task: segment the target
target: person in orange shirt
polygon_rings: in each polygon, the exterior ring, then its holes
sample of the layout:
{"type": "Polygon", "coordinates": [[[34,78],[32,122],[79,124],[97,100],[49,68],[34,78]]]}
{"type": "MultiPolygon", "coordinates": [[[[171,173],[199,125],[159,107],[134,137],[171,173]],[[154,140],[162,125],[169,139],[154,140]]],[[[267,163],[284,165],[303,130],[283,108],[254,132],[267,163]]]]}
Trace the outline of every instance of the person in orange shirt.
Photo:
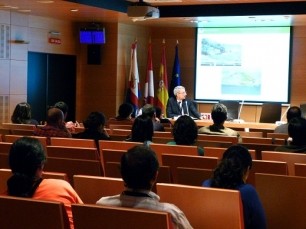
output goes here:
{"type": "Polygon", "coordinates": [[[43,146],[38,139],[27,137],[22,137],[14,142],[9,153],[9,165],[12,171],[12,175],[7,182],[7,190],[4,195],[19,197],[31,198],[39,200],[43,200],[58,201],[63,203],[65,207],[69,220],[71,229],[74,229],[71,204],[76,203],[83,203],[77,193],[67,181],[58,179],[43,179],[42,176],[44,165],[46,161],[46,155],[43,146]]]}

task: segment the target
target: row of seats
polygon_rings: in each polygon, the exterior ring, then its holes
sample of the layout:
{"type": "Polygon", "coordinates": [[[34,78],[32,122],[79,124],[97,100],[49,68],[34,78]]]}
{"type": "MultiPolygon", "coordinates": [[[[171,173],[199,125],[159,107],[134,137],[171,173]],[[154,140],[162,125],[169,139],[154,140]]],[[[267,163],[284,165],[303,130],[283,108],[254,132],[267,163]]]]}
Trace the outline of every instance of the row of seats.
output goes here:
{"type": "MultiPolygon", "coordinates": [[[[123,190],[124,185],[122,180],[112,178],[76,175],[74,177],[75,188],[85,204],[72,205],[72,208],[76,229],[93,228],[171,228],[171,226],[168,213],[157,214],[160,212],[138,209],[129,209],[118,207],[106,207],[94,205],[101,196],[115,195],[119,193],[123,190]]],[[[241,199],[239,191],[231,190],[209,188],[172,184],[157,184],[157,192],[160,197],[162,202],[169,202],[175,204],[185,213],[191,224],[195,228],[209,228],[213,229],[222,228],[244,228],[243,221],[243,213],[241,199]]],[[[291,228],[300,229],[305,228],[306,220],[304,216],[306,210],[306,206],[300,203],[306,202],[306,197],[301,190],[305,190],[306,186],[306,178],[302,177],[285,176],[266,174],[256,174],[257,191],[264,207],[267,218],[267,228],[291,228]]],[[[24,224],[29,228],[41,228],[42,224],[46,228],[67,228],[67,219],[64,213],[63,205],[57,202],[36,200],[11,197],[0,197],[0,228],[24,228],[24,224]]]]}

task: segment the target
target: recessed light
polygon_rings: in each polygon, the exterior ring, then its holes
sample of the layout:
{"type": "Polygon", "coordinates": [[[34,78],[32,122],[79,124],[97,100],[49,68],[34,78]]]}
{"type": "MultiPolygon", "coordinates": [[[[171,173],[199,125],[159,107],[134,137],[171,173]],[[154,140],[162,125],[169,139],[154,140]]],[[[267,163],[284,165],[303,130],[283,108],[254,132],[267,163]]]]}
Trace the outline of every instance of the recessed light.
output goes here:
{"type": "Polygon", "coordinates": [[[80,10],[78,9],[70,9],[71,12],[78,12],[80,10]]]}

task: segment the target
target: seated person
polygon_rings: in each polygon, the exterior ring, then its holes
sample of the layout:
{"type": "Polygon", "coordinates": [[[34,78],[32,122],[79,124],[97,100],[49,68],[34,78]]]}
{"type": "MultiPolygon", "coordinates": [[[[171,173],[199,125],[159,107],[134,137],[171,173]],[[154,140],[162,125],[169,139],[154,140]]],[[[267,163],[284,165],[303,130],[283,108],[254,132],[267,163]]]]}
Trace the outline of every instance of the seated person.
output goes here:
{"type": "Polygon", "coordinates": [[[262,229],[266,228],[266,219],[263,207],[260,200],[258,195],[255,189],[252,185],[246,183],[248,177],[249,171],[252,166],[252,159],[248,149],[240,145],[233,145],[224,152],[222,160],[214,171],[211,179],[204,181],[203,186],[208,187],[228,189],[238,190],[240,191],[243,207],[244,223],[246,229],[253,228],[262,229]]]}
{"type": "Polygon", "coordinates": [[[301,117],[301,115],[302,113],[300,108],[296,106],[293,106],[289,108],[286,114],[287,122],[288,123],[282,124],[280,125],[275,128],[274,133],[281,133],[288,134],[288,127],[290,120],[296,117],[301,117]]]}
{"type": "Polygon", "coordinates": [[[44,165],[46,161],[46,154],[42,145],[38,139],[27,137],[22,137],[14,142],[9,153],[9,165],[12,171],[12,175],[7,182],[7,191],[4,195],[19,197],[31,198],[39,200],[58,201],[63,203],[65,207],[70,223],[70,229],[74,228],[71,204],[83,203],[77,193],[67,181],[59,179],[43,179],[42,176],[44,165]]]}
{"type": "Polygon", "coordinates": [[[172,217],[173,228],[189,229],[192,228],[183,212],[173,204],[159,202],[160,197],[151,191],[151,190],[157,178],[159,165],[155,152],[145,146],[135,146],[127,151],[127,153],[123,154],[121,158],[121,174],[125,184],[126,188],[121,194],[113,196],[103,197],[96,203],[100,205],[117,206],[144,209],[155,210],[169,212],[172,217]]]}
{"type": "Polygon", "coordinates": [[[106,124],[106,125],[108,128],[110,124],[121,124],[123,125],[128,124],[132,124],[134,120],[132,117],[132,114],[134,110],[133,106],[129,103],[124,103],[119,106],[118,114],[119,115],[114,118],[109,118],[109,119],[106,124]]]}
{"type": "Polygon", "coordinates": [[[132,127],[131,136],[126,139],[126,141],[139,142],[145,143],[144,144],[144,145],[149,146],[152,141],[153,136],[154,132],[153,126],[153,122],[151,118],[147,116],[142,114],[135,119],[132,127]]]}
{"type": "MultiPolygon", "coordinates": [[[[174,141],[171,141],[166,144],[175,145],[194,145],[197,139],[198,135],[198,128],[195,122],[191,117],[184,115],[185,116],[181,116],[175,121],[172,132],[173,133],[174,141]]],[[[198,152],[199,156],[203,156],[204,154],[204,148],[199,146],[198,147],[198,152]]]]}
{"type": "Polygon", "coordinates": [[[41,127],[37,127],[34,131],[34,135],[37,136],[43,136],[48,137],[48,144],[50,144],[50,137],[64,137],[71,138],[72,136],[68,129],[65,127],[64,116],[63,112],[60,109],[56,108],[50,108],[47,112],[47,123],[45,126],[41,127]]]}
{"type": "Polygon", "coordinates": [[[166,108],[167,118],[172,118],[177,117],[181,115],[188,115],[192,117],[197,119],[201,119],[202,118],[200,113],[199,113],[191,100],[187,100],[186,98],[187,94],[184,87],[182,86],[178,86],[174,88],[174,94],[175,98],[171,96],[168,100],[166,108]]]}
{"type": "Polygon", "coordinates": [[[31,118],[31,108],[30,104],[25,102],[20,102],[22,103],[17,104],[11,117],[11,119],[12,123],[19,124],[30,124],[37,125],[39,124],[37,120],[31,118]]]}
{"type": "Polygon", "coordinates": [[[64,120],[66,128],[70,130],[72,132],[76,131],[75,130],[75,127],[78,127],[79,125],[79,123],[77,122],[74,123],[73,121],[66,121],[68,114],[69,107],[68,106],[65,102],[61,101],[57,101],[53,107],[60,109],[63,112],[64,116],[64,120]]]}
{"type": "Polygon", "coordinates": [[[294,152],[298,153],[303,152],[301,153],[306,153],[306,119],[301,117],[296,117],[292,119],[291,119],[288,126],[288,132],[289,138],[288,145],[279,146],[275,148],[275,151],[290,152],[294,152]]]}
{"type": "Polygon", "coordinates": [[[152,119],[154,128],[154,131],[165,131],[164,127],[160,122],[160,121],[156,116],[155,109],[152,105],[148,104],[147,104],[142,107],[141,112],[144,115],[146,115],[152,119]]]}
{"type": "Polygon", "coordinates": [[[224,126],[224,123],[227,119],[227,110],[226,106],[220,103],[218,103],[214,105],[212,109],[211,116],[213,120],[213,125],[211,125],[208,127],[201,127],[198,132],[200,134],[220,135],[229,136],[235,136],[239,138],[239,142],[241,142],[241,138],[239,133],[236,131],[232,129],[228,128],[224,126]]]}
{"type": "Polygon", "coordinates": [[[103,113],[101,112],[91,112],[88,116],[86,120],[83,121],[84,126],[85,130],[82,132],[73,135],[74,138],[87,139],[94,139],[96,144],[97,148],[99,148],[99,140],[109,140],[110,138],[104,127],[105,123],[105,117],[103,113]]]}

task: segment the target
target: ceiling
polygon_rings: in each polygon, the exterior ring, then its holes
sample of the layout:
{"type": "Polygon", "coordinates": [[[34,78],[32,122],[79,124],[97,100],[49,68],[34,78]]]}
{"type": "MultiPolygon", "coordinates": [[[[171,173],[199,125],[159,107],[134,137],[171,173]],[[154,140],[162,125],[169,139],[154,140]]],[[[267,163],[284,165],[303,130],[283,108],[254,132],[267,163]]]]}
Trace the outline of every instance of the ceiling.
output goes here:
{"type": "Polygon", "coordinates": [[[196,27],[202,26],[211,27],[221,26],[225,27],[236,26],[261,26],[292,25],[297,26],[302,25],[306,25],[306,1],[290,0],[150,0],[144,1],[160,9],[160,18],[134,22],[128,17],[126,13],[128,5],[137,3],[139,0],[36,0],[0,0],[0,10],[7,10],[19,12],[27,14],[81,22],[111,22],[134,23],[141,25],[151,26],[196,27]]]}

